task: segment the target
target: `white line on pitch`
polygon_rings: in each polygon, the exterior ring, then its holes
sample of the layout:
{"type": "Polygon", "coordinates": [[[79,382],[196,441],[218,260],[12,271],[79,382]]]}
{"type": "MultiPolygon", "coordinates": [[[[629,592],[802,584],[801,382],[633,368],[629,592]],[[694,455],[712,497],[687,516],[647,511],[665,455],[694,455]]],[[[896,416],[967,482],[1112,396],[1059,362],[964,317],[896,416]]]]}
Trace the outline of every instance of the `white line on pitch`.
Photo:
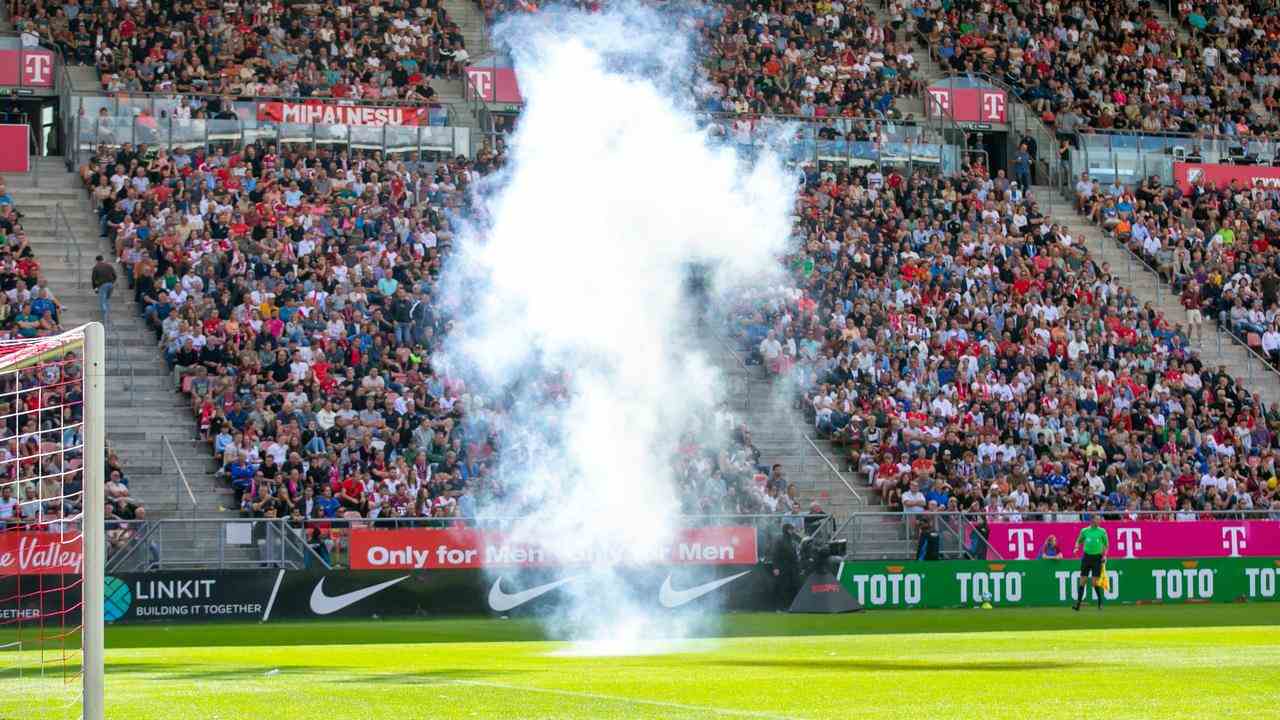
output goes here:
{"type": "Polygon", "coordinates": [[[713,706],[686,704],[587,692],[525,686],[484,681],[451,679],[442,681],[447,684],[453,684],[557,695],[561,696],[667,708],[710,713],[721,716],[759,718],[770,720],[792,720],[791,716],[762,712],[721,708],[713,706]]]}

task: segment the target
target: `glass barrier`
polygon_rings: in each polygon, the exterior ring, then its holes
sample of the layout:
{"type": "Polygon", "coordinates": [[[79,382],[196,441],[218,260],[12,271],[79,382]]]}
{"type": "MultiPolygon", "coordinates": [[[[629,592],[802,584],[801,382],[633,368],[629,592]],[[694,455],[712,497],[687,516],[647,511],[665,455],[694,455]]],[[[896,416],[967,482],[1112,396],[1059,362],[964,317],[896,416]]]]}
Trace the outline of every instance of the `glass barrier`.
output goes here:
{"type": "Polygon", "coordinates": [[[1154,175],[1167,184],[1173,183],[1173,165],[1177,162],[1224,164],[1272,165],[1277,163],[1277,153],[1280,147],[1276,141],[1264,138],[1245,138],[1225,136],[1201,137],[1186,135],[1142,135],[1130,133],[1080,133],[1071,157],[1071,169],[1074,176],[1087,171],[1094,179],[1104,183],[1111,183],[1117,178],[1124,183],[1135,183],[1154,175]]]}
{"type": "Polygon", "coordinates": [[[70,149],[75,165],[85,162],[102,148],[117,148],[125,144],[144,145],[172,150],[177,147],[210,152],[217,146],[230,154],[256,143],[270,143],[279,148],[284,145],[355,149],[380,152],[406,160],[437,159],[442,156],[472,155],[470,128],[442,126],[370,126],[275,123],[254,120],[249,122],[238,119],[195,119],[157,118],[148,114],[134,116],[99,116],[89,119],[77,118],[73,135],[77,139],[70,149]]]}

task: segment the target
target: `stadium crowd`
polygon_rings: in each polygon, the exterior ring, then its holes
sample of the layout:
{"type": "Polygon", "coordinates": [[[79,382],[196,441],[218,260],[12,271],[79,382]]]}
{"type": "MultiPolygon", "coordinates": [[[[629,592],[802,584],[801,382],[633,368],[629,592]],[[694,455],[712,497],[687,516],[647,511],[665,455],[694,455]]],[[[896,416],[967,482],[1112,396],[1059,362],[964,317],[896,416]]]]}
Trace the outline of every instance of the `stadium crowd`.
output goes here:
{"type": "MultiPolygon", "coordinates": [[[[81,381],[82,366],[79,352],[71,351],[60,356],[38,362],[20,370],[0,371],[0,529],[69,530],[82,508],[83,464],[81,424],[83,416],[81,381]]],[[[63,332],[61,305],[48,286],[23,226],[23,216],[4,180],[0,178],[0,341],[33,341],[63,332]]],[[[128,478],[118,457],[108,448],[105,460],[106,517],[118,519],[145,519],[145,508],[129,495],[128,478]]],[[[0,350],[0,360],[23,346],[10,343],[0,350]]],[[[114,526],[113,542],[126,532],[114,526]]]]}
{"type": "Polygon", "coordinates": [[[948,178],[842,169],[809,173],[797,206],[800,250],[792,260],[794,286],[764,290],[743,300],[733,327],[742,344],[774,373],[795,381],[802,405],[820,431],[848,449],[848,463],[861,471],[887,506],[909,512],[945,509],[1004,513],[1010,519],[1093,509],[1109,512],[1280,509],[1280,412],[1263,413],[1258,402],[1222,369],[1204,366],[1190,347],[1183,324],[1140,302],[1067,231],[1044,215],[1034,197],[1016,190],[1004,177],[972,172],[948,178]]]}
{"type": "Polygon", "coordinates": [[[813,117],[869,117],[894,114],[894,98],[921,93],[922,86],[914,74],[916,69],[910,47],[894,28],[882,25],[869,5],[838,2],[807,3],[788,0],[767,8],[743,2],[720,3],[720,13],[703,21],[702,39],[706,49],[706,68],[713,89],[703,104],[708,111],[739,114],[777,114],[813,117]]]}
{"type": "MultiPolygon", "coordinates": [[[[1021,188],[976,171],[948,179],[846,170],[809,173],[801,200],[794,288],[763,292],[742,306],[741,338],[775,372],[795,379],[817,427],[843,445],[888,505],[910,511],[948,507],[1032,513],[1066,509],[1250,509],[1275,504],[1279,418],[1269,415],[1223,371],[1202,365],[1182,324],[1138,302],[1021,188]]],[[[249,146],[167,151],[126,145],[105,148],[82,172],[135,295],[247,515],[336,517],[340,513],[467,517],[504,490],[494,467],[496,408],[473,402],[461,380],[431,367],[430,351],[449,326],[434,289],[471,185],[504,161],[500,150],[416,168],[372,152],[249,146]]],[[[1246,42],[1275,26],[1257,2],[1237,11],[1186,1],[1183,16],[1201,15],[1214,41],[1200,51],[1162,26],[1148,8],[1110,0],[999,5],[892,0],[884,25],[866,5],[782,1],[766,8],[731,1],[702,23],[713,112],[822,116],[890,115],[894,97],[919,91],[907,33],[926,39],[944,66],[1005,80],[1062,132],[1081,127],[1244,134],[1275,131],[1274,121],[1253,104],[1274,105],[1263,78],[1273,65],[1246,42]]],[[[369,6],[262,3],[230,13],[179,5],[62,4],[22,0],[17,15],[31,32],[101,69],[108,89],[425,100],[431,78],[457,75],[468,57],[457,29],[436,3],[392,2],[369,6]]],[[[1080,205],[1106,225],[1146,225],[1137,242],[1194,288],[1188,302],[1259,337],[1259,345],[1280,359],[1280,330],[1276,327],[1272,197],[1146,187],[1092,192],[1080,205]]],[[[784,474],[761,464],[746,429],[735,427],[721,447],[689,443],[676,463],[687,509],[796,511],[784,474]]],[[[537,3],[481,0],[486,14],[537,10],[537,3]]]]}
{"type": "Polygon", "coordinates": [[[288,97],[319,97],[424,100],[430,97],[430,79],[460,76],[469,56],[461,33],[438,1],[398,0],[368,4],[349,2],[304,3],[269,1],[211,6],[181,2],[167,3],[64,2],[47,0],[18,0],[13,8],[19,27],[73,62],[97,66],[106,90],[288,97]]]}
{"type": "Polygon", "coordinates": [[[965,2],[940,4],[917,0],[894,0],[894,17],[914,18],[916,34],[928,43],[940,63],[956,72],[981,72],[1009,84],[1038,111],[1045,122],[1068,134],[1079,127],[1237,135],[1277,131],[1273,114],[1255,110],[1255,102],[1275,104],[1254,80],[1268,71],[1271,63],[1248,32],[1222,33],[1211,43],[1179,38],[1173,28],[1161,24],[1149,5],[1118,0],[1077,0],[1067,3],[1045,0],[1008,4],[965,2]]]}
{"type": "Polygon", "coordinates": [[[1192,181],[1186,191],[1175,185],[1165,185],[1154,175],[1133,187],[1117,182],[1103,188],[1084,175],[1076,184],[1077,203],[1092,219],[1142,257],[1180,293],[1180,301],[1188,312],[1188,322],[1199,340],[1203,318],[1220,325],[1263,354],[1273,366],[1280,362],[1280,218],[1274,209],[1280,206],[1280,190],[1259,184],[1249,187],[1237,181],[1219,186],[1202,177],[1192,181]]]}
{"type": "MultiPolygon", "coordinates": [[[[346,516],[471,518],[508,492],[495,462],[504,407],[472,398],[463,380],[433,367],[430,358],[451,322],[437,302],[437,279],[477,178],[501,166],[504,159],[483,149],[473,162],[459,158],[416,170],[373,153],[307,149],[275,154],[274,148],[252,145],[228,152],[221,146],[208,156],[125,145],[101,152],[82,172],[100,207],[103,231],[117,250],[135,298],[173,371],[175,388],[187,394],[244,515],[328,520],[346,516]]],[[[705,422],[719,431],[696,430],[683,437],[673,461],[686,513],[796,513],[800,499],[780,468],[763,465],[747,431],[724,409],[705,422]]]]}

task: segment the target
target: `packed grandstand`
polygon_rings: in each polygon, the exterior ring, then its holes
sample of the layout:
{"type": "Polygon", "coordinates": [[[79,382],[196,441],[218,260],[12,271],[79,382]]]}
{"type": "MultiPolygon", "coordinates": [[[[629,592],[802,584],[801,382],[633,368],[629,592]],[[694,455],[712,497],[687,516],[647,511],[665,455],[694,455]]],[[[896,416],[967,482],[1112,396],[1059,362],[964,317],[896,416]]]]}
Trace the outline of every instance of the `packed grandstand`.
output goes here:
{"type": "MultiPolygon", "coordinates": [[[[804,162],[786,286],[762,288],[739,299],[723,329],[746,359],[779,377],[816,433],[832,442],[882,508],[894,511],[958,510],[1020,520],[1096,511],[1193,519],[1205,511],[1280,513],[1280,414],[1224,369],[1201,362],[1203,328],[1145,302],[1048,212],[1047,191],[980,164],[887,168],[804,162]]],[[[348,146],[221,140],[194,148],[162,137],[100,135],[78,169],[118,263],[118,298],[135,302],[244,515],[316,519],[411,517],[474,518],[507,490],[498,467],[503,408],[474,402],[464,381],[433,366],[430,355],[451,326],[437,286],[477,181],[505,166],[502,137],[490,137],[472,157],[448,155],[431,162],[348,146]]],[[[821,125],[816,137],[878,143],[900,113],[895,102],[925,93],[917,57],[1004,83],[1068,148],[1080,130],[1178,131],[1246,143],[1275,134],[1277,21],[1264,4],[1180,3],[1178,25],[1163,23],[1152,9],[1123,2],[939,3],[893,0],[886,5],[786,1],[766,4],[726,2],[700,20],[709,83],[700,99],[706,112],[736,116],[731,135],[770,115],[849,120],[821,125]]],[[[428,103],[433,80],[462,77],[470,55],[440,2],[239,3],[220,10],[185,4],[51,3],[16,2],[17,27],[70,61],[97,66],[106,91],[183,93],[176,119],[236,117],[232,102],[288,97],[428,103]]],[[[1187,189],[1159,176],[1104,184],[1084,174],[1065,184],[1081,212],[1158,269],[1188,309],[1280,362],[1278,189],[1197,181],[1187,189]]],[[[691,432],[674,463],[685,514],[821,514],[752,442],[750,430],[725,409],[705,422],[727,429],[715,443],[691,432]]],[[[21,209],[0,189],[4,268],[0,316],[6,336],[32,337],[59,331],[59,301],[25,240],[21,209]]],[[[111,458],[108,491],[118,520],[146,516],[129,498],[128,469],[111,458]]],[[[482,3],[486,16],[538,10],[524,1],[482,3]]],[[[5,454],[20,454],[11,428],[5,454]]]]}

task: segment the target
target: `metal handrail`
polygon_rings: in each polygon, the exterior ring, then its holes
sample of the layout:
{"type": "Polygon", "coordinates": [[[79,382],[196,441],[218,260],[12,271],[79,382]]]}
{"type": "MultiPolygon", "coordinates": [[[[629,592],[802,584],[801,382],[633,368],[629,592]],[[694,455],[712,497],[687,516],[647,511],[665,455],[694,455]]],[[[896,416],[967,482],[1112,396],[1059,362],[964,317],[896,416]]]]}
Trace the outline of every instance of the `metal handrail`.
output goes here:
{"type": "MultiPolygon", "coordinates": [[[[181,463],[176,455],[171,443],[168,435],[163,435],[163,442],[168,452],[170,457],[174,462],[178,472],[178,476],[186,490],[192,504],[192,511],[198,508],[198,503],[181,463]]],[[[175,508],[180,510],[181,504],[181,497],[180,488],[175,482],[175,508]]]]}
{"type": "Polygon", "coordinates": [[[152,534],[156,534],[161,526],[159,522],[151,521],[138,521],[119,521],[111,523],[128,526],[140,524],[144,526],[142,532],[133,536],[126,546],[109,555],[105,564],[105,573],[109,573],[126,570],[125,561],[135,555],[139,549],[149,547],[152,534]]]}
{"type": "Polygon", "coordinates": [[[60,201],[54,205],[55,237],[59,237],[64,247],[64,260],[66,264],[74,268],[77,289],[83,289],[84,285],[83,272],[83,257],[77,235],[72,229],[60,201]]]}
{"type": "MultiPolygon", "coordinates": [[[[793,432],[803,438],[807,444],[827,466],[828,471],[835,475],[846,488],[854,499],[855,504],[866,506],[866,501],[854,488],[844,476],[813,440],[806,430],[802,429],[796,420],[794,412],[789,412],[787,416],[793,432]]],[[[720,342],[744,371],[749,372],[746,365],[731,346],[721,337],[720,342]]],[[[801,456],[801,470],[802,472],[805,454],[802,447],[801,456]]]]}
{"type": "Polygon", "coordinates": [[[129,382],[127,388],[129,395],[130,405],[133,406],[137,388],[135,366],[127,344],[123,340],[118,325],[114,323],[105,323],[112,339],[111,345],[115,347],[116,368],[122,364],[128,368],[129,382]]]}

